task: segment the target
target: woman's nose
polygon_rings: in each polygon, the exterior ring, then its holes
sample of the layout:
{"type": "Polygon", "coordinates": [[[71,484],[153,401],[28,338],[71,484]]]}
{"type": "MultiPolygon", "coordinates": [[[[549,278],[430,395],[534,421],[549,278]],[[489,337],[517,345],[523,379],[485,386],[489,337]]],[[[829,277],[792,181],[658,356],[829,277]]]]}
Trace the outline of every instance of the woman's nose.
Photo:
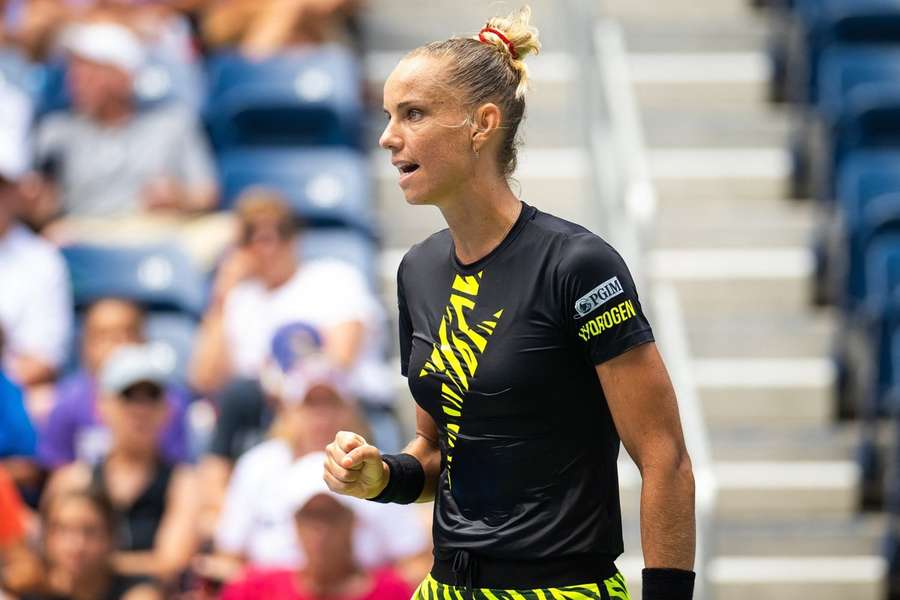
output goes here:
{"type": "Polygon", "coordinates": [[[394,131],[390,123],[388,123],[382,133],[379,139],[379,146],[385,149],[394,150],[398,150],[401,143],[399,138],[394,131]]]}

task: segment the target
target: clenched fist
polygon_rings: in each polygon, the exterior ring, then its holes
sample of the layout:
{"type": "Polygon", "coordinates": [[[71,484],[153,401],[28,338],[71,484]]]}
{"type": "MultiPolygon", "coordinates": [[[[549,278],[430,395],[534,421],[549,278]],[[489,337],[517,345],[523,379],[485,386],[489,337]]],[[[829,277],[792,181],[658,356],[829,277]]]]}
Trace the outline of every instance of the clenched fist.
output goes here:
{"type": "Polygon", "coordinates": [[[326,455],[323,479],[331,490],[337,493],[365,499],[375,497],[386,487],[389,477],[388,467],[382,460],[380,451],[376,447],[369,445],[363,437],[353,432],[341,431],[336,434],[334,441],[326,446],[326,455]]]}

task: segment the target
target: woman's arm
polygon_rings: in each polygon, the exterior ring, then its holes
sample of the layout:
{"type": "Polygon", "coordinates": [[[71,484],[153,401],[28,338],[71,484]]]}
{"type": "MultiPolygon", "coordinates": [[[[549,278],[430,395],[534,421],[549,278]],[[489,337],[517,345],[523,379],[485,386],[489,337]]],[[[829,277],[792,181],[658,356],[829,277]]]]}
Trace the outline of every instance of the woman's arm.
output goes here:
{"type": "Polygon", "coordinates": [[[599,365],[596,369],[616,427],[623,444],[641,472],[642,480],[640,515],[641,538],[645,567],[693,570],[695,547],[694,482],[690,458],[685,447],[674,390],[655,343],[645,343],[599,365]]]}
{"type": "Polygon", "coordinates": [[[116,554],[115,563],[118,571],[124,574],[151,575],[163,581],[169,581],[187,568],[197,544],[198,488],[195,474],[189,467],[181,466],[174,471],[166,493],[166,508],[156,533],[153,550],[145,552],[121,552],[116,554]]]}
{"type": "MultiPolygon", "coordinates": [[[[372,498],[381,493],[387,485],[390,473],[387,465],[382,459],[380,451],[366,442],[364,438],[355,433],[342,431],[337,434],[334,441],[327,446],[324,478],[330,489],[338,493],[363,498],[372,498]]],[[[428,413],[416,406],[416,436],[402,452],[412,455],[421,463],[425,476],[424,488],[416,502],[428,502],[434,498],[440,471],[441,458],[436,424],[428,413]]]]}

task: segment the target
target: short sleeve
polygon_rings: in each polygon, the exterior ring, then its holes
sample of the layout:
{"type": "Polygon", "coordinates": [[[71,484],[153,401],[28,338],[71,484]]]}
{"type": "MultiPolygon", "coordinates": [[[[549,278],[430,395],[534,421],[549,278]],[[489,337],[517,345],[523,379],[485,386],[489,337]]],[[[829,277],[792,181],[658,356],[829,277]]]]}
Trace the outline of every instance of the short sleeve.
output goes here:
{"type": "Polygon", "coordinates": [[[177,114],[181,140],[178,146],[180,151],[178,155],[177,166],[181,180],[189,186],[215,185],[215,170],[210,147],[197,122],[191,115],[180,110],[177,114]]]}
{"type": "Polygon", "coordinates": [[[72,403],[67,394],[64,382],[57,385],[56,394],[56,402],[40,432],[38,438],[37,453],[41,464],[48,468],[56,468],[75,460],[75,435],[78,424],[73,417],[72,403]]]}
{"type": "Polygon", "coordinates": [[[586,233],[574,236],[567,242],[557,273],[567,339],[591,364],[598,365],[619,355],[638,345],[654,340],[652,329],[643,312],[633,279],[623,259],[615,249],[599,237],[586,233]]]}
{"type": "Polygon", "coordinates": [[[403,376],[407,376],[412,344],[412,337],[413,331],[411,319],[406,300],[403,279],[403,271],[404,263],[402,260],[398,268],[397,279],[398,309],[399,313],[398,323],[400,356],[401,372],[403,376]]]}
{"type": "Polygon", "coordinates": [[[233,474],[226,491],[222,509],[214,535],[216,547],[221,551],[234,554],[242,554],[246,551],[252,533],[254,520],[254,500],[259,489],[260,479],[252,469],[253,465],[246,455],[237,461],[233,474]]]}

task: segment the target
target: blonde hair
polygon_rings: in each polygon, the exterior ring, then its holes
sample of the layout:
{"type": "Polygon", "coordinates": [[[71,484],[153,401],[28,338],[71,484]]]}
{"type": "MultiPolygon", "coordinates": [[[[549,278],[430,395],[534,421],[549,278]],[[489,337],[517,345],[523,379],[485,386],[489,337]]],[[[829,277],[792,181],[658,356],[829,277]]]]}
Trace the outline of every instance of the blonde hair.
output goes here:
{"type": "Polygon", "coordinates": [[[472,109],[485,102],[494,102],[500,107],[505,121],[501,126],[505,132],[498,159],[503,175],[508,176],[515,171],[517,160],[517,130],[524,116],[526,92],[529,88],[529,72],[524,60],[530,54],[538,54],[541,48],[538,29],[530,24],[531,8],[527,5],[519,10],[504,17],[494,17],[488,20],[480,32],[470,37],[456,37],[419,47],[408,54],[407,58],[423,55],[438,58],[450,58],[450,67],[444,83],[462,94],[462,103],[468,109],[472,109]],[[496,34],[485,30],[490,28],[497,31],[508,40],[509,44],[496,34]]]}

